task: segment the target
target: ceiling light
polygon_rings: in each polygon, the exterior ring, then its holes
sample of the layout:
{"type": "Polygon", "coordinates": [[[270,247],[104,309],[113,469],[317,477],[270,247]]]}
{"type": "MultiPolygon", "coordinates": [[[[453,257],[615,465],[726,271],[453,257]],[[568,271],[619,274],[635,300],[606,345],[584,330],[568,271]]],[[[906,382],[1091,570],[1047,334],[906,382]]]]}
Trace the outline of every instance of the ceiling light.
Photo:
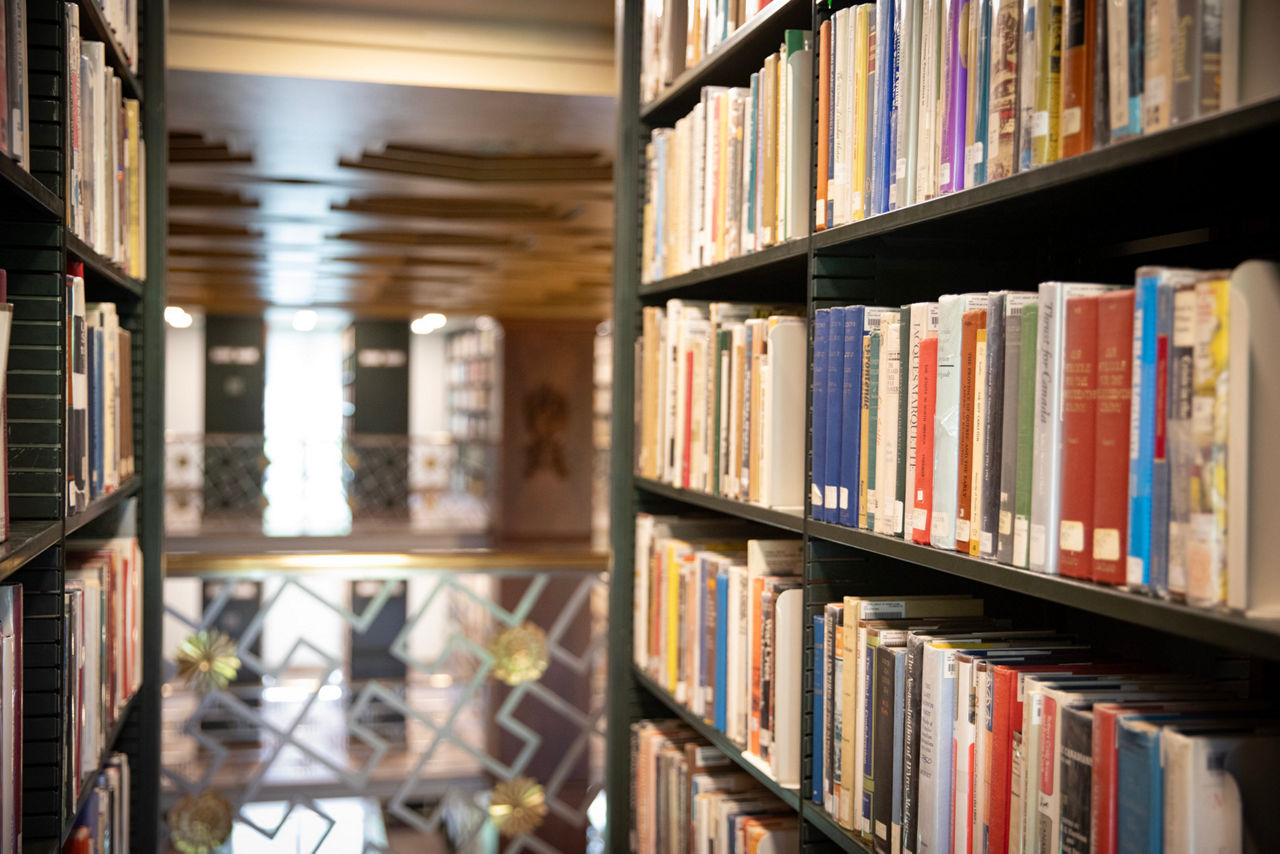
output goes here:
{"type": "Polygon", "coordinates": [[[312,310],[304,309],[296,312],[293,317],[292,324],[294,330],[300,332],[309,332],[315,329],[318,319],[317,313],[312,310]]]}
{"type": "Polygon", "coordinates": [[[447,318],[444,314],[433,312],[424,315],[413,320],[410,326],[411,330],[414,334],[423,335],[430,333],[445,326],[447,322],[447,318]]]}
{"type": "Polygon", "coordinates": [[[183,329],[190,327],[193,322],[193,317],[180,306],[166,306],[164,313],[164,318],[167,323],[174,328],[183,329]]]}
{"type": "Polygon", "coordinates": [[[492,317],[485,315],[475,318],[475,325],[477,329],[484,330],[488,330],[493,328],[496,326],[496,322],[492,317]]]}

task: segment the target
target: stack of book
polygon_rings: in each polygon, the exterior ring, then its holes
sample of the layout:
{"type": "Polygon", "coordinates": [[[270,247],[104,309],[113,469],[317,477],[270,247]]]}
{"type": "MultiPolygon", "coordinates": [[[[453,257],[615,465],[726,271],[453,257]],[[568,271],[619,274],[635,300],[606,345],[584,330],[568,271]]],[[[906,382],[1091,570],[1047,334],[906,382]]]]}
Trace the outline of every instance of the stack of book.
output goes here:
{"type": "Polygon", "coordinates": [[[766,59],[763,69],[751,75],[749,87],[704,86],[699,104],[672,128],[655,128],[646,149],[646,191],[643,215],[642,282],[656,281],[809,234],[810,137],[812,52],[810,31],[787,30],[783,45],[766,59]]]}
{"type": "Polygon", "coordinates": [[[983,850],[993,852],[1200,850],[1207,840],[1240,840],[1273,822],[1254,815],[1268,793],[1265,770],[1280,750],[1280,719],[1272,709],[1237,699],[1246,687],[1243,681],[1201,679],[1112,660],[1053,630],[1012,630],[1009,621],[982,617],[983,602],[962,595],[846,596],[818,617],[814,706],[814,799],[844,827],[871,838],[875,852],[983,850]],[[1243,759],[1252,750],[1258,762],[1243,759]]]}
{"type": "Polygon", "coordinates": [[[819,80],[816,229],[833,227],[1043,165],[1140,134],[1153,132],[1237,105],[1241,23],[1239,3],[1105,2],[1098,0],[879,0],[858,5],[820,3],[817,45],[819,80]]]}
{"type": "Polygon", "coordinates": [[[135,471],[133,434],[132,335],[122,327],[115,303],[85,303],[83,263],[70,263],[67,277],[67,379],[68,515],[83,511],[92,499],[112,492],[135,471]]]}
{"type": "Polygon", "coordinates": [[[699,851],[736,852],[743,854],[778,854],[798,850],[799,834],[796,814],[749,776],[735,767],[723,753],[700,739],[690,728],[673,720],[642,720],[631,725],[633,784],[633,850],[639,854],[668,854],[699,851]]]}
{"type": "MultiPolygon", "coordinates": [[[[124,96],[121,80],[108,63],[105,43],[80,38],[78,3],[66,3],[64,21],[68,48],[66,74],[70,84],[71,113],[67,203],[67,224],[70,230],[105,258],[116,262],[129,275],[140,279],[145,277],[145,146],[141,138],[140,102],[124,96]]],[[[125,5],[114,1],[107,4],[112,8],[125,5]]]]}
{"type": "Polygon", "coordinates": [[[23,592],[20,584],[0,584],[0,850],[22,852],[23,682],[23,592]]]}
{"type": "Polygon", "coordinates": [[[802,545],[800,540],[745,540],[740,526],[722,521],[696,520],[641,514],[636,519],[636,563],[633,644],[636,665],[694,713],[728,736],[783,786],[799,786],[800,670],[797,666],[803,641],[801,600],[802,545]]]}
{"type": "Polygon", "coordinates": [[[1209,607],[1231,603],[1244,610],[1248,591],[1249,373],[1251,326],[1261,320],[1259,293],[1276,302],[1274,269],[1248,264],[1236,272],[1142,267],[1135,288],[1047,281],[1034,293],[1004,292],[955,295],[899,308],[852,306],[818,310],[815,321],[812,506],[814,518],[1035,570],[1112,584],[1209,607]],[[1228,539],[1230,518],[1237,534],[1228,539]]]}
{"type": "Polygon", "coordinates": [[[113,752],[92,782],[92,790],[84,806],[76,817],[72,830],[62,846],[62,854],[104,854],[130,851],[130,808],[131,780],[127,755],[113,752]]]}
{"type": "Polygon", "coordinates": [[[654,100],[686,69],[700,62],[746,22],[769,5],[770,0],[645,0],[643,7],[642,53],[640,79],[640,97],[642,104],[654,100]]]}
{"type": "Polygon", "coordinates": [[[142,582],[142,556],[135,537],[119,537],[111,539],[70,541],[67,550],[67,570],[63,606],[64,670],[69,676],[64,744],[68,753],[63,764],[68,770],[63,798],[66,804],[76,804],[84,785],[90,785],[100,763],[110,733],[141,684],[142,666],[141,628],[142,582]]]}
{"type": "Polygon", "coordinates": [[[804,504],[804,439],[806,322],[779,307],[672,300],[664,307],[645,307],[643,314],[644,331],[638,342],[638,474],[684,488],[800,513],[804,504]]]}

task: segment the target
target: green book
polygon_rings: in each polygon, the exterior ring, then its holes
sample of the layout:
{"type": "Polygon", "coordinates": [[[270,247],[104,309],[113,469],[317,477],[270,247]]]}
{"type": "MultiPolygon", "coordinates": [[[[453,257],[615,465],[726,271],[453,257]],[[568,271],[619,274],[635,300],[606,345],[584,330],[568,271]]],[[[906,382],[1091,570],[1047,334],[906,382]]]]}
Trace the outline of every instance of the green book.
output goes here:
{"type": "Polygon", "coordinates": [[[1033,302],[1023,307],[1021,317],[1021,351],[1020,355],[1017,436],[1018,441],[1013,554],[1013,566],[1028,567],[1029,521],[1031,512],[1034,426],[1035,369],[1038,335],[1038,303],[1033,302]]]}
{"type": "MultiPolygon", "coordinates": [[[[869,495],[875,490],[876,483],[877,431],[879,384],[879,372],[881,337],[879,330],[875,329],[869,335],[869,371],[870,375],[868,429],[867,478],[869,495]]],[[[875,518],[879,510],[881,497],[877,495],[875,501],[869,500],[865,526],[867,530],[875,531],[875,518]]]]}

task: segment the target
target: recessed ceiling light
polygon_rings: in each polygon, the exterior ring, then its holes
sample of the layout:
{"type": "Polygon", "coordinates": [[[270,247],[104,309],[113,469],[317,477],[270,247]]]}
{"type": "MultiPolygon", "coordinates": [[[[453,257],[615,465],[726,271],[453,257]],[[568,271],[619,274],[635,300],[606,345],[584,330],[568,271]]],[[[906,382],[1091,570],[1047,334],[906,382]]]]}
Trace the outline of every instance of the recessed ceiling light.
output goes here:
{"type": "Polygon", "coordinates": [[[296,312],[293,317],[292,322],[293,330],[301,332],[309,332],[315,329],[318,319],[317,313],[312,310],[304,309],[296,312]]]}
{"type": "Polygon", "coordinates": [[[190,327],[193,322],[193,317],[181,307],[172,305],[166,307],[164,313],[164,318],[167,323],[174,328],[183,329],[190,327]]]}

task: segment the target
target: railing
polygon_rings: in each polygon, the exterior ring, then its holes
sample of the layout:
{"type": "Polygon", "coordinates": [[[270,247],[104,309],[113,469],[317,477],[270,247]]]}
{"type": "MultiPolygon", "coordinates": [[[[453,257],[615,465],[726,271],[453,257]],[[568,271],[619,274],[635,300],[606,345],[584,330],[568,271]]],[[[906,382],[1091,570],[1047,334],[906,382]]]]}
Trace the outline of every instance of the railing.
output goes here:
{"type": "Polygon", "coordinates": [[[497,455],[494,444],[454,442],[447,437],[353,436],[324,441],[231,434],[166,435],[166,530],[173,536],[245,531],[247,525],[270,535],[338,535],[389,527],[420,532],[482,533],[490,529],[497,455]]]}
{"type": "Polygon", "coordinates": [[[460,851],[580,851],[599,846],[592,806],[602,791],[606,653],[604,555],[588,552],[523,554],[478,552],[467,554],[169,556],[165,592],[163,744],[163,833],[173,846],[211,828],[232,834],[232,851],[429,851],[432,836],[460,851]]]}

